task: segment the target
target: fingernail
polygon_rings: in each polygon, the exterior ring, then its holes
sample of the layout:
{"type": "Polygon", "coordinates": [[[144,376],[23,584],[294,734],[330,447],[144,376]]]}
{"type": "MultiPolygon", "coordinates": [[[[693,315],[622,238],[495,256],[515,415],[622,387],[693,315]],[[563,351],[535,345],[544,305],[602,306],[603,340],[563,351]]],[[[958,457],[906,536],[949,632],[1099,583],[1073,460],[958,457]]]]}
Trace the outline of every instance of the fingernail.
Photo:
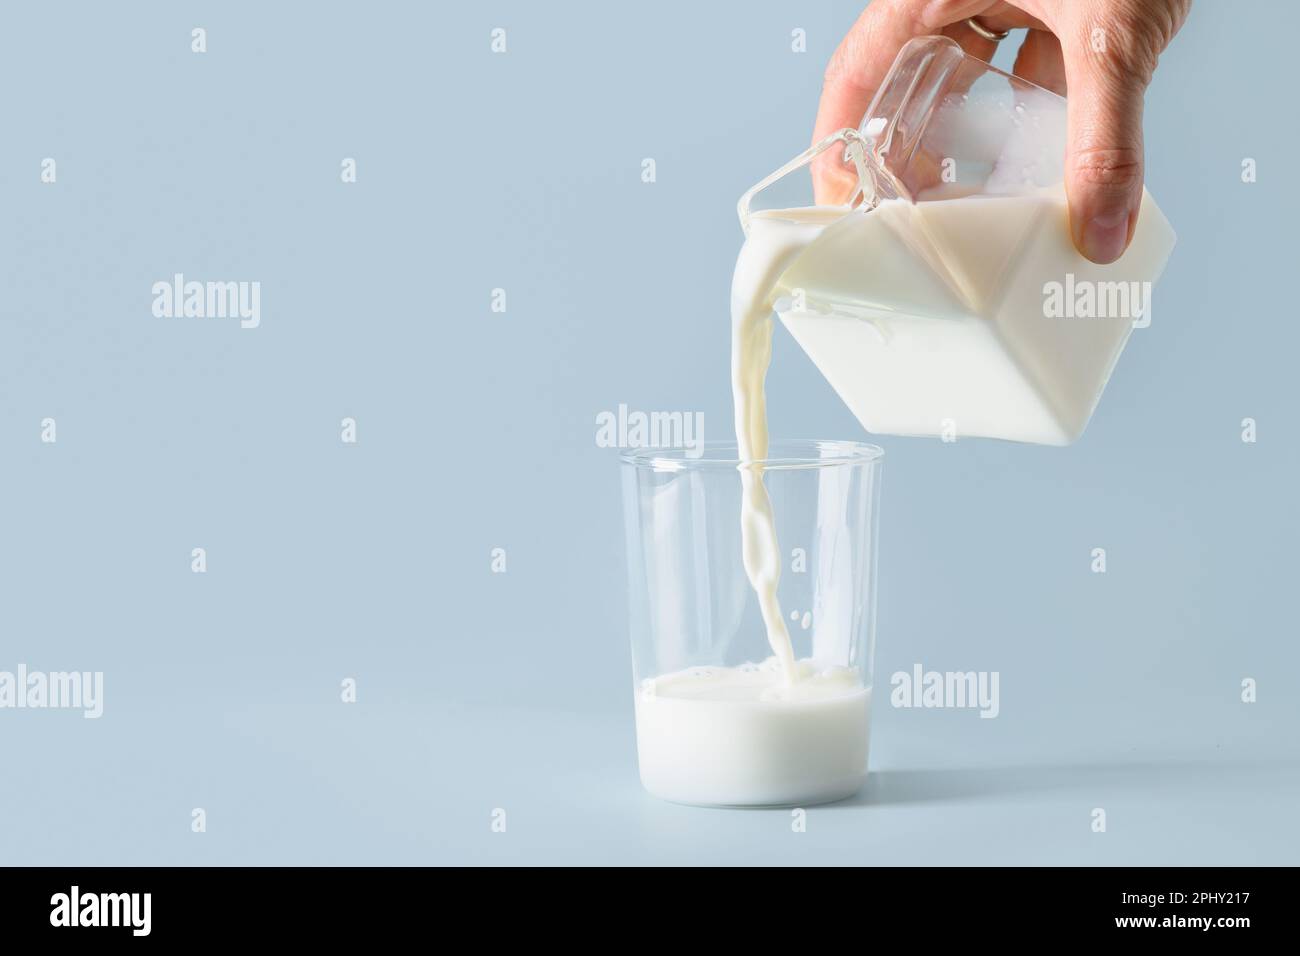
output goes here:
{"type": "Polygon", "coordinates": [[[1083,233],[1083,252],[1092,261],[1103,264],[1114,262],[1123,254],[1128,238],[1128,211],[1122,211],[1094,216],[1086,222],[1083,233]]]}

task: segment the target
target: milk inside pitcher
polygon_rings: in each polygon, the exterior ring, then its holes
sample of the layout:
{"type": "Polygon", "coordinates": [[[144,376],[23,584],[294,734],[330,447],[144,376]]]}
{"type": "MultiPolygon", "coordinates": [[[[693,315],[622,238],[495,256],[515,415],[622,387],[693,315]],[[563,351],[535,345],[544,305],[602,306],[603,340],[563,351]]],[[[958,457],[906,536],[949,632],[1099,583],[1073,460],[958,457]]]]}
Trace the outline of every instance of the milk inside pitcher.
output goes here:
{"type": "Polygon", "coordinates": [[[1176,242],[1174,232],[1150,195],[1145,193],[1134,239],[1120,260],[1102,267],[1085,259],[1071,244],[1063,177],[1066,119],[1065,99],[964,53],[950,38],[914,39],[900,52],[858,130],[844,129],[795,159],[749,191],[740,201],[740,217],[747,234],[765,217],[797,219],[810,238],[777,280],[775,309],[784,325],[868,431],[880,434],[994,438],[1055,445],[1068,444],[1081,436],[1131,332],[1152,322],[1152,289],[1176,242]],[[770,208],[808,205],[810,163],[842,160],[848,186],[837,211],[770,208]]]}

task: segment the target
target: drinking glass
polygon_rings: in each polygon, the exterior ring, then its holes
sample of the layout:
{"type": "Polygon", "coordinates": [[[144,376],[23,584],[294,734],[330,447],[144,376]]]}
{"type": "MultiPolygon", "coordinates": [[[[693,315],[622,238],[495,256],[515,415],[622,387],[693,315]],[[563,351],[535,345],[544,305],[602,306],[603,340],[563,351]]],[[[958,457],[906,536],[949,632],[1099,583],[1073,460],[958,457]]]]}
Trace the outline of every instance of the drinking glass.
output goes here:
{"type": "Polygon", "coordinates": [[[866,774],[875,618],[876,536],[882,449],[850,441],[772,441],[767,460],[741,466],[735,443],[705,442],[701,452],[643,449],[622,455],[622,477],[629,580],[629,609],[640,776],[649,792],[675,802],[718,806],[801,805],[844,798],[859,790],[866,774]],[[757,468],[770,496],[782,563],[777,592],[801,678],[785,685],[742,561],[741,517],[742,467],[757,468]]]}

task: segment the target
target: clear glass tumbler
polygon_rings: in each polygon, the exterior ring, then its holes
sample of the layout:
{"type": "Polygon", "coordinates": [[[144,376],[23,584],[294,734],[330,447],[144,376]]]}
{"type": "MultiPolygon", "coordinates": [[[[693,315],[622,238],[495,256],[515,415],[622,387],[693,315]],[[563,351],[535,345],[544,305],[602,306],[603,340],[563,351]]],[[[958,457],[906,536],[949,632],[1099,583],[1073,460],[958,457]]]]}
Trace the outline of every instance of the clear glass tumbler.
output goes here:
{"type": "Polygon", "coordinates": [[[759,463],[774,512],[782,563],[777,595],[797,662],[798,678],[790,683],[775,657],[742,562],[740,464],[735,443],[706,442],[701,455],[647,448],[621,457],[629,579],[629,605],[639,766],[642,783],[655,796],[679,803],[720,806],[785,806],[821,803],[852,796],[866,777],[874,642],[877,515],[882,449],[866,443],[773,440],[767,459],[759,463]]]}

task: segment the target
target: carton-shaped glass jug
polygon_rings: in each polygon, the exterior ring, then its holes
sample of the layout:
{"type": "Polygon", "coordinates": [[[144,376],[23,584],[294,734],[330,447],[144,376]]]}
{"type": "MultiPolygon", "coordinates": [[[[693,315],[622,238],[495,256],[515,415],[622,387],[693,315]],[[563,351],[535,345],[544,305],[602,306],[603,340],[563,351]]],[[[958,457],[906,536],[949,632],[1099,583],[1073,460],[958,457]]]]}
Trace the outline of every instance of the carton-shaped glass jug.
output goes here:
{"type": "Polygon", "coordinates": [[[816,237],[790,262],[776,285],[775,310],[787,328],[864,426],[873,433],[957,437],[979,436],[1055,445],[1068,444],[1081,436],[1131,331],[1151,324],[1153,287],[1176,241],[1169,223],[1145,191],[1134,239],[1120,260],[1105,266],[1089,262],[1072,246],[1063,178],[1067,102],[1053,93],[968,55],[950,38],[914,39],[901,50],[859,128],[840,130],[758,184],[739,201],[745,234],[794,219],[815,221],[816,237]],[[814,167],[826,185],[844,184],[834,198],[839,214],[790,210],[807,206],[814,167]]]}

